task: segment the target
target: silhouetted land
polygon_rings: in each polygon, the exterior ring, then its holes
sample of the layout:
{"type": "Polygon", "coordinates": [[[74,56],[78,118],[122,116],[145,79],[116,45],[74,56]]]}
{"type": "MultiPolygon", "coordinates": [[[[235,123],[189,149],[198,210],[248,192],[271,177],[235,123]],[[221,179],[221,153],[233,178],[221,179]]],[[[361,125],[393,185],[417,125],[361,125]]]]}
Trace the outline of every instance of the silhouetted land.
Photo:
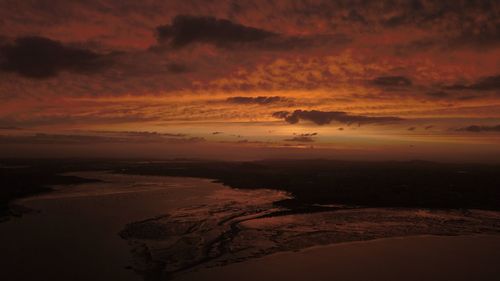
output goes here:
{"type": "Polygon", "coordinates": [[[111,170],[118,173],[149,175],[211,178],[231,187],[248,189],[263,188],[279,189],[291,193],[295,198],[275,203],[288,207],[294,212],[305,212],[322,210],[314,204],[338,204],[377,207],[404,207],[480,209],[500,210],[500,165],[464,164],[446,164],[420,161],[402,162],[355,162],[324,160],[271,160],[248,162],[190,161],[153,161],[69,160],[0,160],[0,215],[8,212],[8,205],[13,199],[51,190],[48,186],[58,184],[74,184],[86,182],[90,180],[60,174],[66,172],[88,170],[111,170]]]}
{"type": "Polygon", "coordinates": [[[9,206],[14,199],[25,197],[36,194],[50,191],[52,185],[85,183],[94,181],[95,180],[86,179],[73,176],[61,175],[61,173],[85,169],[91,169],[92,163],[88,161],[72,160],[27,160],[23,159],[15,160],[11,159],[5,160],[0,160],[0,220],[4,217],[10,215],[18,216],[28,210],[20,206],[9,206]]]}
{"type": "Polygon", "coordinates": [[[460,164],[445,164],[421,161],[399,162],[353,162],[326,160],[270,160],[243,163],[231,162],[198,162],[154,163],[131,166],[116,171],[121,173],[153,175],[199,177],[215,179],[226,185],[236,188],[270,188],[283,190],[292,194],[296,198],[276,203],[294,209],[310,210],[312,204],[337,204],[358,205],[374,207],[414,207],[437,208],[472,208],[496,210],[500,209],[500,165],[460,164]]]}

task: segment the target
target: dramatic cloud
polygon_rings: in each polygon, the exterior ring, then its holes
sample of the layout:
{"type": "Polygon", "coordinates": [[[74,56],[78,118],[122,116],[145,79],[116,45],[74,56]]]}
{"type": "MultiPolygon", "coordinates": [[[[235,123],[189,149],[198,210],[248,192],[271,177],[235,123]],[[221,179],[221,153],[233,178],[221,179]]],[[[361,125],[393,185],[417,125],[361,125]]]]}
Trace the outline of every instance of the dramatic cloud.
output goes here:
{"type": "MultiPolygon", "coordinates": [[[[202,0],[136,1],[105,0],[81,1],[0,1],[0,123],[2,135],[23,136],[37,132],[90,135],[104,142],[158,143],[187,140],[192,136],[202,136],[215,143],[240,140],[271,141],[277,145],[302,146],[286,139],[305,137],[316,139],[318,148],[333,146],[343,149],[380,149],[404,142],[413,134],[416,147],[440,153],[445,143],[461,143],[455,150],[465,151],[465,143],[483,152],[489,148],[476,146],[479,140],[495,145],[498,136],[491,133],[460,133],[453,130],[473,124],[482,125],[500,124],[500,93],[498,63],[500,52],[499,20],[500,1],[434,0],[289,0],[238,0],[206,1],[202,0]],[[352,126],[358,124],[394,122],[385,126],[352,126]],[[418,140],[437,145],[420,146],[418,140]],[[25,130],[11,130],[7,127],[19,127],[25,130]],[[395,123],[403,118],[412,120],[395,123]],[[175,134],[159,133],[168,130],[175,134]]],[[[35,142],[73,142],[72,137],[35,136],[35,142]]]]}
{"type": "Polygon", "coordinates": [[[308,133],[296,134],[294,133],[295,136],[291,138],[287,139],[283,140],[285,141],[290,142],[299,142],[303,143],[312,142],[316,141],[313,138],[313,137],[318,135],[319,134],[315,132],[313,133],[308,133]]]}
{"type": "Polygon", "coordinates": [[[83,144],[98,143],[121,142],[125,142],[125,139],[108,137],[101,136],[85,135],[74,135],[52,134],[38,133],[34,135],[11,136],[9,135],[0,135],[0,143],[7,144],[83,144]]]}
{"type": "Polygon", "coordinates": [[[137,137],[150,137],[154,138],[169,137],[184,137],[188,136],[186,134],[176,133],[164,133],[145,131],[95,131],[95,133],[106,134],[116,135],[120,136],[137,137]]]}
{"type": "Polygon", "coordinates": [[[500,132],[500,125],[492,126],[486,126],[473,125],[465,127],[461,128],[455,130],[457,131],[478,132],[500,132]]]}
{"type": "Polygon", "coordinates": [[[291,113],[286,111],[282,111],[276,112],[271,115],[276,118],[283,119],[287,122],[291,124],[295,124],[302,120],[309,121],[314,123],[318,125],[324,125],[332,123],[334,121],[341,123],[350,124],[356,123],[360,124],[379,123],[384,123],[401,121],[402,119],[398,117],[387,116],[379,117],[374,117],[359,115],[351,115],[345,112],[336,111],[300,110],[296,110],[291,113]]]}
{"type": "MultiPolygon", "coordinates": [[[[430,98],[443,101],[446,100],[458,100],[462,101],[478,99],[484,97],[485,97],[485,95],[480,93],[473,93],[475,94],[467,93],[459,93],[455,91],[448,92],[442,91],[434,91],[430,92],[427,92],[425,95],[430,98]]],[[[450,90],[449,86],[447,90],[450,90]]]]}
{"type": "Polygon", "coordinates": [[[167,43],[176,48],[181,48],[194,43],[210,43],[219,46],[226,46],[232,43],[246,43],[259,41],[278,35],[272,32],[235,23],[225,19],[219,19],[212,17],[201,17],[185,15],[179,15],[174,18],[171,24],[157,27],[157,38],[160,43],[167,43]]]}
{"type": "Polygon", "coordinates": [[[287,99],[282,97],[276,96],[268,97],[264,96],[252,97],[241,97],[237,96],[239,97],[230,97],[226,99],[227,102],[237,104],[256,104],[265,105],[273,103],[277,103],[287,101],[287,99]]]}
{"type": "Polygon", "coordinates": [[[292,142],[302,142],[300,143],[314,142],[314,139],[308,136],[297,136],[289,139],[285,139],[285,141],[292,142]]]}
{"type": "Polygon", "coordinates": [[[498,76],[492,76],[486,77],[474,83],[468,85],[460,84],[456,84],[451,86],[447,86],[446,88],[452,90],[472,90],[481,91],[500,90],[500,75],[496,75],[498,76]]]}
{"type": "Polygon", "coordinates": [[[306,133],[300,134],[297,136],[306,137],[310,137],[318,135],[318,133],[314,132],[316,133],[306,133]]]}
{"type": "Polygon", "coordinates": [[[67,71],[81,73],[92,73],[101,70],[111,62],[104,56],[91,51],[66,45],[61,42],[42,37],[23,37],[15,40],[14,44],[8,44],[0,46],[0,70],[7,72],[14,72],[26,77],[40,79],[49,78],[55,76],[62,71],[67,71]]]}
{"type": "Polygon", "coordinates": [[[142,133],[136,134],[128,134],[128,135],[120,133],[112,136],[93,134],[95,135],[87,134],[54,134],[38,133],[33,135],[21,135],[17,136],[7,135],[0,135],[0,143],[7,144],[67,144],[71,145],[113,143],[165,143],[174,144],[193,143],[204,142],[206,139],[199,137],[159,137],[159,135],[143,134],[142,133]]]}
{"type": "Polygon", "coordinates": [[[296,36],[279,33],[248,26],[233,22],[227,19],[217,18],[209,16],[201,16],[179,15],[174,18],[170,24],[158,26],[156,29],[156,35],[158,43],[170,46],[175,49],[180,49],[196,43],[206,43],[225,48],[233,47],[237,44],[270,50],[284,50],[301,49],[324,45],[335,45],[342,46],[352,41],[347,35],[340,33],[306,35],[296,36]]]}
{"type": "Polygon", "coordinates": [[[383,76],[375,78],[372,82],[373,84],[378,86],[385,87],[397,86],[404,87],[410,86],[412,85],[412,81],[408,78],[403,76],[383,76]]]}
{"type": "Polygon", "coordinates": [[[242,139],[244,140],[240,140],[236,142],[232,142],[234,143],[241,144],[269,144],[269,142],[258,141],[254,141],[246,139],[242,139]]]}

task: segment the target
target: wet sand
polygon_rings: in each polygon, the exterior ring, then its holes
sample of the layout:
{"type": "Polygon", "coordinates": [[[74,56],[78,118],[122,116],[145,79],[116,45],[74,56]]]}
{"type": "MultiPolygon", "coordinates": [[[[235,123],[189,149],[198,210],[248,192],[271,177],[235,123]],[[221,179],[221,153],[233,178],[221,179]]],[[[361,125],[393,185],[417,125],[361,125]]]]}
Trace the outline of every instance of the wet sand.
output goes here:
{"type": "Polygon", "coordinates": [[[183,275],[174,280],[183,281],[235,280],[244,281],[260,280],[265,281],[277,280],[298,281],[306,280],[317,281],[328,281],[332,280],[351,281],[379,280],[388,281],[419,281],[423,280],[442,281],[469,281],[473,280],[490,281],[500,280],[500,268],[498,264],[500,257],[500,236],[479,236],[427,236],[381,239],[369,241],[344,243],[320,247],[316,247],[301,251],[275,254],[262,258],[220,267],[205,269],[183,275]]]}
{"type": "MultiPolygon", "coordinates": [[[[283,215],[282,211],[269,205],[263,205],[257,200],[256,204],[231,204],[215,205],[213,201],[209,205],[176,210],[167,215],[129,224],[122,232],[122,237],[130,241],[135,246],[134,257],[134,268],[150,280],[164,280],[170,278],[175,279],[194,270],[203,270],[207,268],[223,267],[237,263],[244,263],[277,253],[301,250],[320,245],[326,245],[357,241],[364,241],[392,237],[410,237],[418,235],[467,236],[474,234],[500,234],[500,214],[496,212],[475,210],[440,210],[361,208],[302,214],[283,215]]],[[[273,270],[264,266],[265,270],[273,270]]],[[[283,263],[282,268],[288,267],[283,263]]]]}

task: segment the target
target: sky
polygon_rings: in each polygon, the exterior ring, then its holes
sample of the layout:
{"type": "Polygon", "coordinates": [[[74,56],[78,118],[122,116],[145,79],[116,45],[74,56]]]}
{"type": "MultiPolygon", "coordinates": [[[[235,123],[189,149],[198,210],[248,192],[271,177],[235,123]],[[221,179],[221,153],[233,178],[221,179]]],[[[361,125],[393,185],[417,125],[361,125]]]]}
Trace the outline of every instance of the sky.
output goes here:
{"type": "Polygon", "coordinates": [[[500,2],[496,1],[350,0],[251,1],[209,0],[156,1],[102,0],[70,1],[63,0],[37,1],[0,0],[0,154],[6,157],[46,157],[201,158],[233,160],[272,158],[322,158],[368,160],[416,160],[486,162],[500,162],[500,2]]]}

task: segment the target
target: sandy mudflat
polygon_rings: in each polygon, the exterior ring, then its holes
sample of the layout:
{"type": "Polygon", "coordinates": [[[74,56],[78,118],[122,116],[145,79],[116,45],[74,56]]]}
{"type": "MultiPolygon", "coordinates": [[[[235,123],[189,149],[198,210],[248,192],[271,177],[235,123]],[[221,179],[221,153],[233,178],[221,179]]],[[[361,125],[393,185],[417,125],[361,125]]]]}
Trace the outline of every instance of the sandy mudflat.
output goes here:
{"type": "Polygon", "coordinates": [[[134,269],[152,280],[159,280],[177,277],[195,270],[203,270],[207,268],[222,267],[237,263],[246,262],[281,252],[302,250],[313,246],[335,244],[356,241],[363,241],[394,237],[408,237],[420,235],[460,236],[469,236],[475,234],[500,234],[500,213],[496,212],[475,210],[436,210],[412,209],[360,208],[302,214],[283,215],[270,205],[258,200],[243,202],[219,202],[185,209],[181,208],[171,212],[167,215],[129,224],[121,233],[122,237],[130,241],[135,248],[134,255],[134,269]],[[281,215],[272,217],[273,212],[281,215]]]}
{"type": "Polygon", "coordinates": [[[490,281],[500,280],[500,268],[497,263],[500,258],[500,236],[477,235],[479,236],[424,236],[380,239],[369,241],[343,243],[327,246],[315,247],[297,252],[280,253],[261,258],[219,267],[204,269],[182,275],[175,279],[179,281],[191,281],[227,280],[250,281],[256,280],[267,281],[275,280],[298,281],[308,280],[315,281],[328,281],[332,280],[349,281],[402,281],[420,281],[424,280],[441,281],[469,281],[473,280],[490,281]]]}

